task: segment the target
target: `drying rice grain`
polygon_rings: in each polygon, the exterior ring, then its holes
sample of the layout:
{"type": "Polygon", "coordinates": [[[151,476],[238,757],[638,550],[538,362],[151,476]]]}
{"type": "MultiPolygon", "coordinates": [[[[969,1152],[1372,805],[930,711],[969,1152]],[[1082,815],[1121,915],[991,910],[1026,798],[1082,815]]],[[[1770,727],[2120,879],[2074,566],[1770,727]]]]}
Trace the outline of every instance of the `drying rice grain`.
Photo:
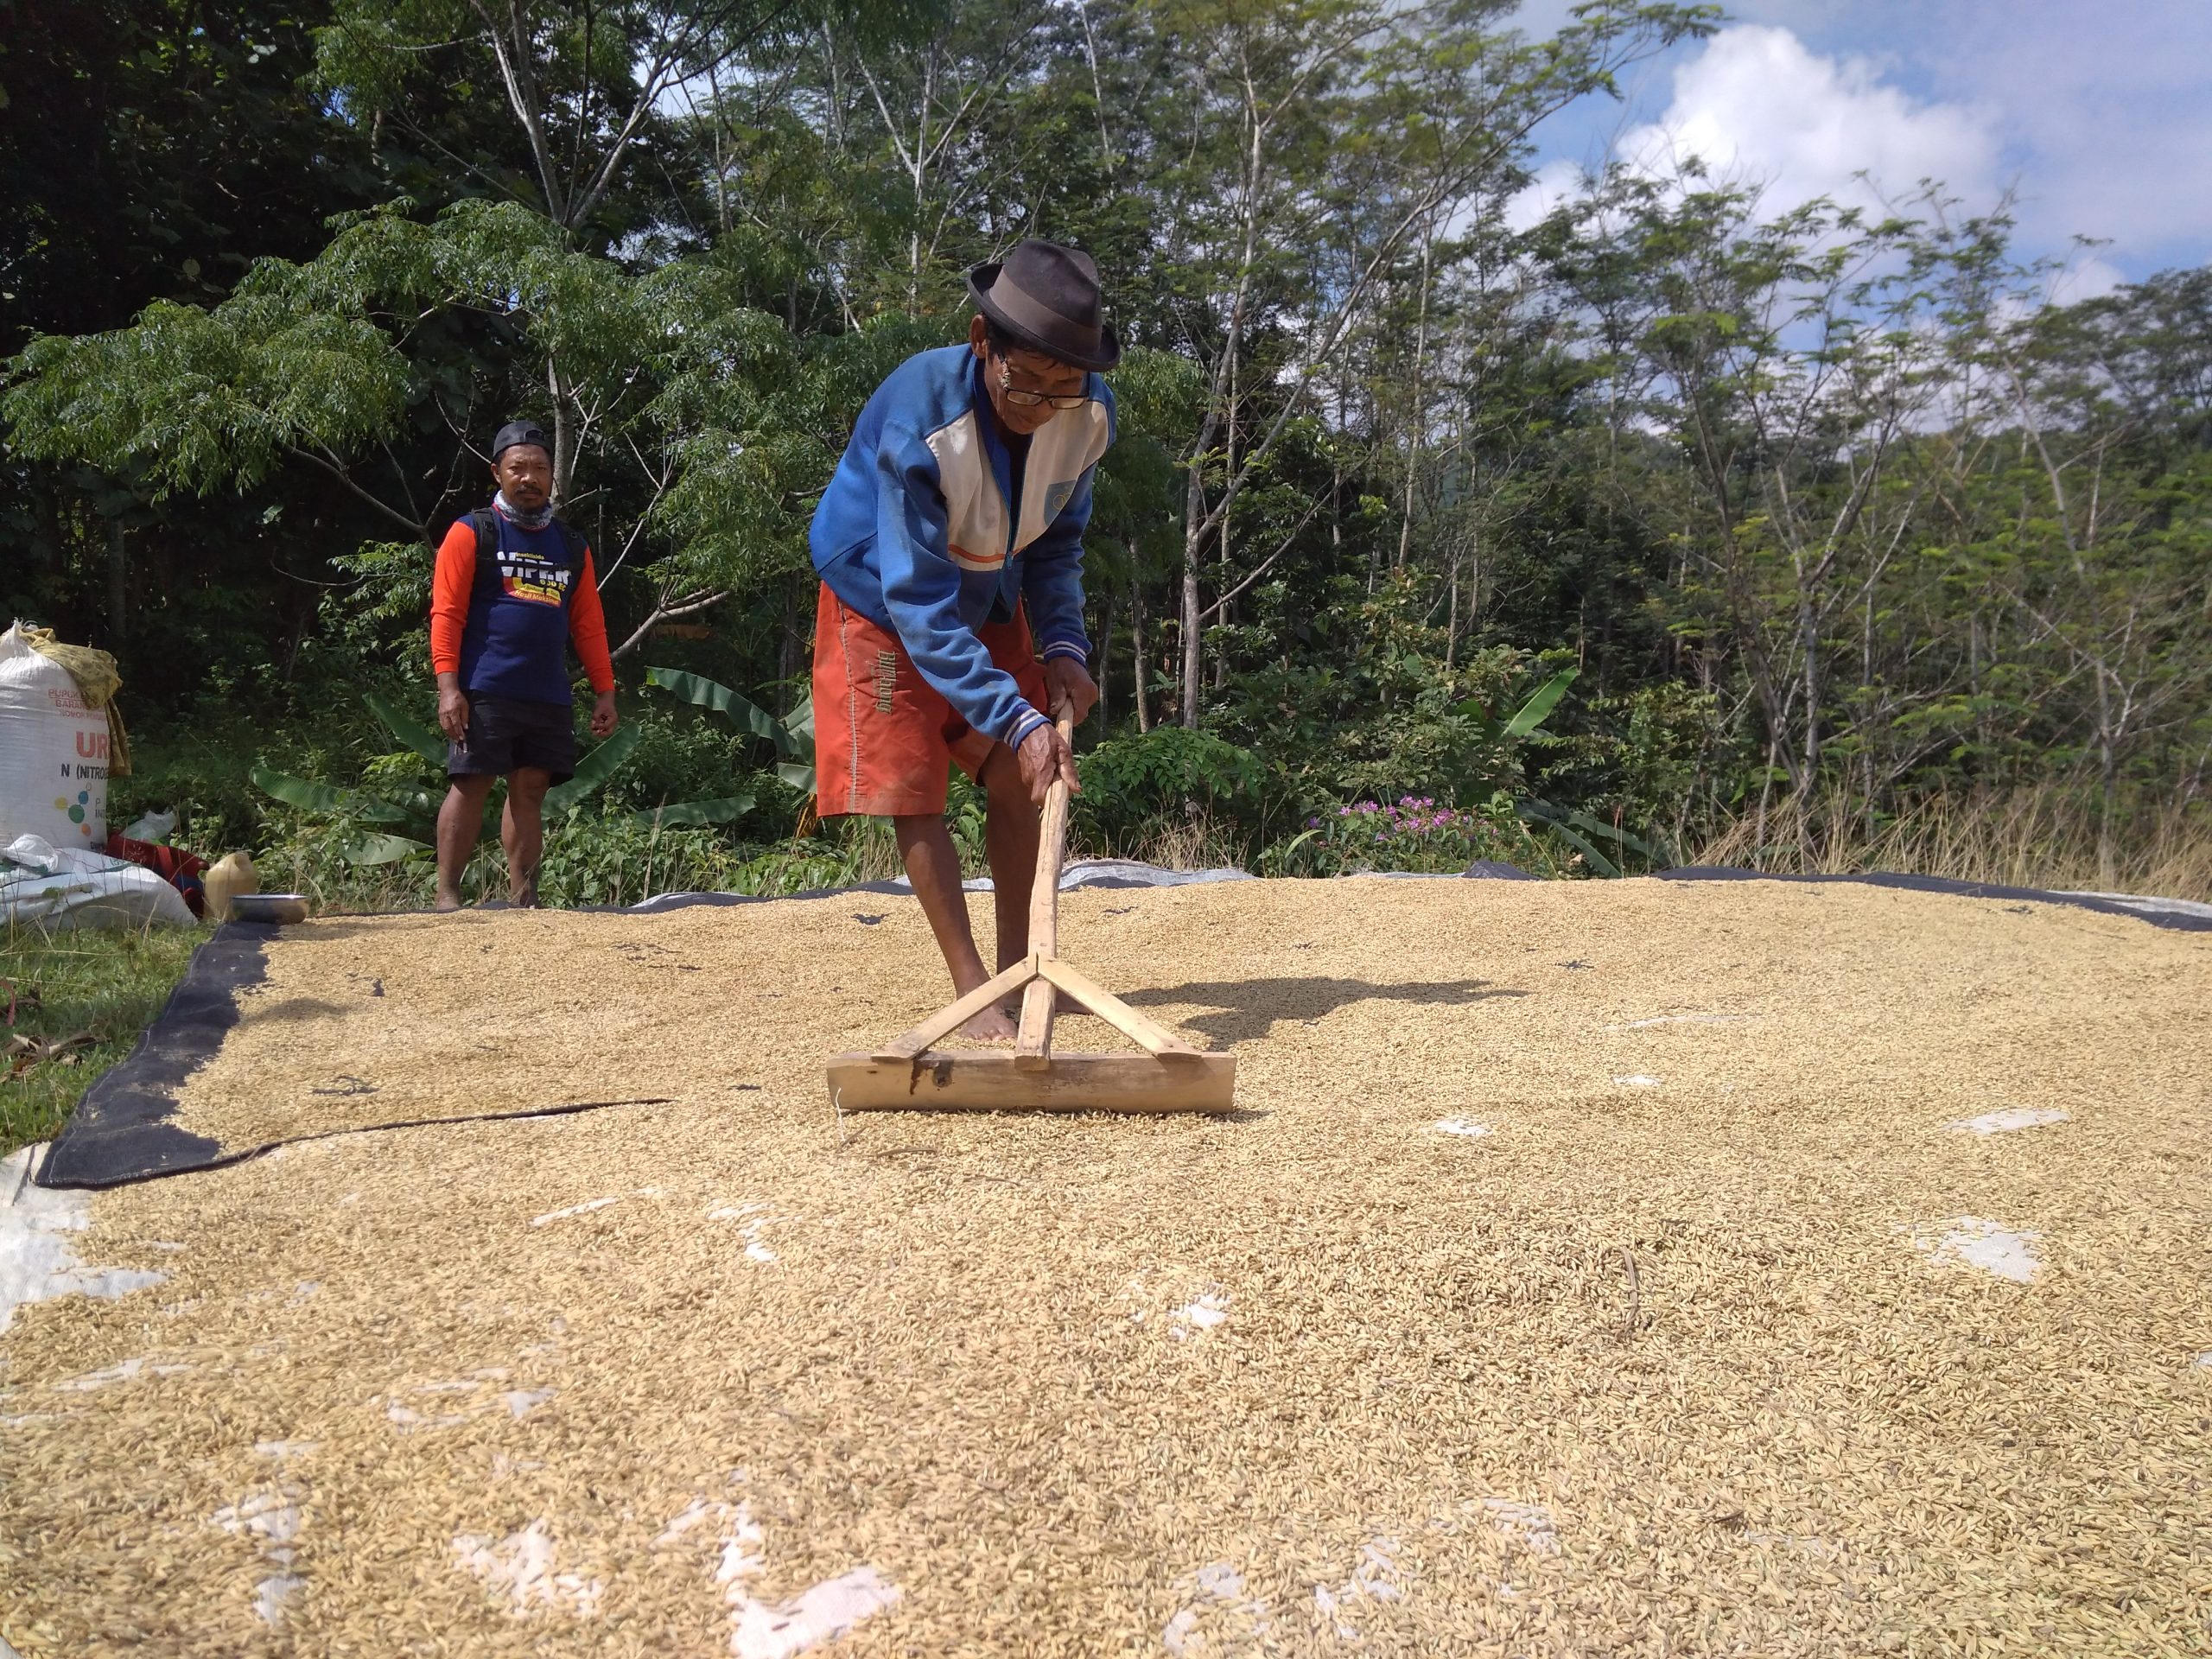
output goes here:
{"type": "MultiPolygon", "coordinates": [[[[866,1604],[836,1653],[1391,1653],[2128,1654],[2203,1649],[2212,1555],[2212,1225],[2201,1064],[2212,1020],[2212,942],[2101,916],[1861,887],[1347,881],[1070,894],[1062,933],[1070,957],[1157,1016],[1240,1057],[1238,1115],[1217,1119],[831,1116],[823,1058],[897,1033],[944,1000],[942,970],[911,900],[826,900],[636,918],[523,913],[319,924],[286,934],[224,1052],[187,1087],[186,1123],[234,1145],[389,1119],[656,1095],[670,1105],[343,1137],[100,1198],[86,1259],[165,1271],[159,1290],[27,1306],[0,1344],[0,1415],[16,1416],[0,1491],[0,1631],[24,1654],[721,1654],[815,1609],[866,1604]],[[1968,1217],[2037,1236],[2030,1284],[1916,1247],[1968,1217]],[[2019,1105],[2067,1110],[2032,1135],[1962,1135],[1945,1126],[2019,1105]],[[280,1547],[232,1517],[290,1512],[280,1547]],[[316,1095],[340,1075],[374,1081],[375,1095],[316,1095]],[[141,1361],[100,1388],[56,1386],[141,1361]]],[[[1069,1020],[1066,1046],[1111,1046],[1097,1021],[1069,1020]]]]}

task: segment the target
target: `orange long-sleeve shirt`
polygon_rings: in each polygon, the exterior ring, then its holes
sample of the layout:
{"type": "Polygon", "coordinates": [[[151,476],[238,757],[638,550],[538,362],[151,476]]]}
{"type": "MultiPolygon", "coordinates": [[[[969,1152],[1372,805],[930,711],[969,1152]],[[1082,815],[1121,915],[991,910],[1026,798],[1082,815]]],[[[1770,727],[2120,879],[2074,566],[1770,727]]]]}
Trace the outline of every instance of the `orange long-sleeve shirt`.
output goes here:
{"type": "MultiPolygon", "coordinates": [[[[433,673],[459,672],[477,569],[475,531],[468,517],[455,520],[438,550],[434,568],[429,628],[433,673]]],[[[603,610],[598,594],[594,563],[588,549],[575,589],[569,601],[569,636],[595,693],[612,692],[614,683],[603,610]]]]}

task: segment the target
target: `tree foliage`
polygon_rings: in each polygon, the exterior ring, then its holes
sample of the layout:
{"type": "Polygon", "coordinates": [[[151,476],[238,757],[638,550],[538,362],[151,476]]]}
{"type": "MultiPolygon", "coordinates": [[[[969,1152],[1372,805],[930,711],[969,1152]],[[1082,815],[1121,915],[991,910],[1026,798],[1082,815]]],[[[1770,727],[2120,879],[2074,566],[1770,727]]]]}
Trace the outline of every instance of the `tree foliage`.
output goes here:
{"type": "Polygon", "coordinates": [[[1929,182],[1878,219],[1816,201],[1781,213],[1690,161],[1673,177],[1611,168],[1534,226],[1510,213],[1542,121],[1716,22],[1713,8],[1604,0],[1545,40],[1519,35],[1505,0],[917,0],[909,5],[664,0],[328,0],[308,11],[103,0],[97,29],[58,6],[11,0],[0,160],[29,209],[0,239],[16,334],[4,396],[6,598],[123,649],[133,681],[181,707],[210,678],[280,701],[371,675],[398,698],[421,679],[429,544],[481,497],[486,435],[516,414],[548,424],[564,510],[592,538],[626,675],[643,650],[788,732],[811,633],[805,524],[858,409],[897,360],[964,330],[963,269],[1032,234],[1079,243],[1098,257],[1128,353],[1114,378],[1122,434],[1099,478],[1087,584],[1103,702],[1097,811],[1241,813],[1263,838],[1358,798],[1483,814],[1503,791],[1591,869],[1645,858],[1720,820],[1834,796],[1870,824],[1936,791],[2056,785],[2090,804],[2109,849],[2132,804],[2201,799],[2212,741],[2205,553],[2212,433],[2212,272],[2176,271],[2077,305],[2051,302],[2050,264],[2015,255],[2004,203],[1961,207],[1929,182]],[[104,94],[83,110],[23,68],[30,58],[104,94]]]}

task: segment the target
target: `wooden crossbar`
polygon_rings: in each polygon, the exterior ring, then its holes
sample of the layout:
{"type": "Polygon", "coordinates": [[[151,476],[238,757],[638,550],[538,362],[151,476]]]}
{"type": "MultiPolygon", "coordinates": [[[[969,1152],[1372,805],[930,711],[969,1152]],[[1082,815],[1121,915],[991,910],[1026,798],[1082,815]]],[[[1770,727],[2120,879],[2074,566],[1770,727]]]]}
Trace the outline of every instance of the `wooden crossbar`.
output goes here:
{"type": "MultiPolygon", "coordinates": [[[[1062,1110],[1213,1111],[1228,1110],[1233,1098],[1236,1058],[1195,1048],[1058,956],[1058,896],[1071,807],[1069,785],[1055,779],[1041,814],[1039,848],[1029,916],[1029,952],[1025,957],[874,1052],[836,1056],[827,1071],[832,1097],[842,1110],[944,1108],[1062,1110]],[[1092,1055],[1054,1052],[1053,1027],[1062,996],[1102,1018],[1146,1051],[1143,1054],[1092,1055]],[[1018,990],[1023,996],[1014,1052],[937,1050],[935,1046],[1018,990]]],[[[1072,741],[1072,712],[1063,703],[1055,712],[1059,734],[1072,741]]]]}
{"type": "Polygon", "coordinates": [[[1033,980],[1038,969],[1034,956],[1001,973],[876,1052],[877,1057],[889,1062],[909,1059],[926,1051],[993,1005],[1033,980]]]}

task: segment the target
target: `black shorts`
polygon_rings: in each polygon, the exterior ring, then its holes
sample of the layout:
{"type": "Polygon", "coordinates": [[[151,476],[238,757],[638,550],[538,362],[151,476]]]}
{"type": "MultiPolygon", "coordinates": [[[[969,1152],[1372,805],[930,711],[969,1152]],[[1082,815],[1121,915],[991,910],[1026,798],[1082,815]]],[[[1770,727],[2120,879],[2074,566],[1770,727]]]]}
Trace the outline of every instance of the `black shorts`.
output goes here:
{"type": "Polygon", "coordinates": [[[449,744],[448,770],[449,777],[488,774],[504,776],[520,767],[543,768],[555,785],[569,779],[575,771],[576,745],[571,706],[471,694],[465,744],[449,744]]]}

